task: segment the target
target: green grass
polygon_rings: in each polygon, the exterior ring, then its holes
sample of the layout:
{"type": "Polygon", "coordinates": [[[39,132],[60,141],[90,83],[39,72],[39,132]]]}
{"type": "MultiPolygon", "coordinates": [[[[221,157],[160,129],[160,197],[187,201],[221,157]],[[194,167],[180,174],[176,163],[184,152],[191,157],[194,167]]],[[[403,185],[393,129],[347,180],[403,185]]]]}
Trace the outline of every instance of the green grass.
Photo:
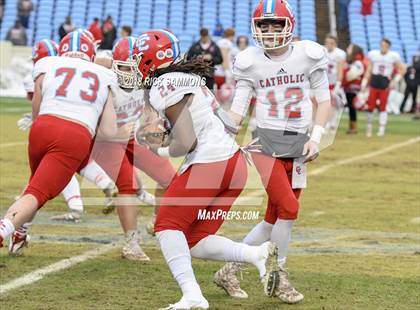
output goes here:
{"type": "MultiPolygon", "coordinates": [[[[322,174],[310,177],[308,189],[302,194],[300,215],[294,229],[294,239],[288,260],[288,266],[294,285],[306,295],[304,301],[298,305],[288,306],[273,298],[264,297],[254,268],[250,267],[243,271],[242,287],[249,293],[249,300],[233,300],[212,284],[212,275],[223,263],[195,260],[193,262],[197,278],[213,309],[379,309],[419,309],[420,299],[420,142],[372,158],[333,168],[322,174]]],[[[118,248],[108,253],[46,277],[42,280],[0,296],[0,309],[156,309],[178,300],[180,292],[165,263],[154,239],[144,234],[145,249],[153,261],[146,263],[135,263],[122,259],[118,248]]],[[[4,284],[17,277],[65,258],[78,255],[90,249],[102,246],[99,242],[120,240],[122,236],[116,215],[104,216],[100,214],[100,206],[86,206],[87,216],[83,223],[62,225],[48,221],[49,216],[67,210],[64,202],[60,196],[42,209],[32,230],[34,240],[23,257],[9,258],[5,249],[0,249],[0,283],[4,284]]],[[[356,136],[345,136],[347,118],[343,119],[334,144],[323,152],[317,161],[310,164],[309,171],[337,161],[375,151],[420,136],[420,124],[411,120],[408,116],[391,116],[386,137],[366,139],[363,134],[365,118],[360,114],[360,134],[356,136]]],[[[28,176],[26,145],[21,144],[11,147],[0,147],[0,214],[4,214],[13,199],[25,186],[28,176]]],[[[20,132],[16,127],[16,122],[22,113],[30,111],[30,106],[23,100],[0,98],[0,144],[26,141],[28,132],[20,132]]],[[[219,233],[240,240],[258,221],[233,221],[225,222],[219,233]]],[[[254,168],[249,168],[248,188],[241,196],[265,197],[259,178],[254,168]]],[[[260,210],[260,220],[264,217],[266,198],[260,205],[234,206],[234,210],[260,210]]],[[[142,207],[139,223],[143,233],[145,223],[152,213],[152,207],[142,207]]],[[[94,189],[82,189],[83,197],[102,197],[102,193],[94,189]]],[[[146,178],[145,184],[152,190],[155,184],[146,178]]]]}

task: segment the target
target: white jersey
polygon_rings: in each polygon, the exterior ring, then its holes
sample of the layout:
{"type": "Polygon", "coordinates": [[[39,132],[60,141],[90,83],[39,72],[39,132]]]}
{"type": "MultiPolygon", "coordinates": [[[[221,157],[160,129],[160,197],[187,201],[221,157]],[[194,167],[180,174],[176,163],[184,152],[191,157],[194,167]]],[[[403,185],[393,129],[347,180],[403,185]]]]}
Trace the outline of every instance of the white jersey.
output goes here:
{"type": "Polygon", "coordinates": [[[234,64],[233,72],[238,84],[231,110],[240,115],[244,116],[248,107],[250,97],[254,91],[257,97],[256,112],[256,121],[259,128],[306,133],[312,124],[312,105],[311,96],[315,97],[318,102],[324,102],[330,98],[327,75],[326,73],[328,62],[325,49],[317,43],[310,41],[291,42],[288,52],[274,60],[268,57],[262,48],[250,47],[238,54],[234,64]]]}
{"type": "Polygon", "coordinates": [[[47,114],[56,115],[75,120],[84,124],[90,129],[92,134],[95,133],[98,121],[108,97],[110,87],[117,84],[116,76],[112,71],[104,67],[78,58],[64,57],[52,57],[46,57],[38,61],[35,65],[33,72],[34,82],[39,75],[45,74],[42,86],[42,100],[39,115],[47,114]]]}
{"type": "Polygon", "coordinates": [[[117,122],[118,128],[126,124],[133,123],[137,121],[141,114],[141,113],[145,106],[144,101],[144,91],[142,90],[135,89],[130,92],[125,91],[118,86],[112,86],[113,98],[113,104],[116,112],[117,118],[117,122]]]}
{"type": "Polygon", "coordinates": [[[33,94],[34,90],[34,82],[32,74],[31,75],[30,73],[26,75],[23,80],[24,88],[27,94],[33,94]]]}
{"type": "MultiPolygon", "coordinates": [[[[225,38],[221,38],[217,43],[218,47],[221,49],[228,49],[230,52],[230,56],[231,58],[230,60],[232,63],[234,58],[232,54],[233,50],[233,43],[229,40],[225,38]]],[[[215,76],[226,76],[225,70],[224,69],[222,65],[218,65],[216,66],[215,67],[215,76]]]]}
{"type": "Polygon", "coordinates": [[[346,53],[342,50],[338,48],[333,49],[331,52],[327,50],[328,66],[328,76],[329,84],[331,85],[335,85],[338,79],[338,64],[346,60],[346,53]]]}
{"type": "Polygon", "coordinates": [[[191,105],[188,107],[191,115],[195,134],[197,138],[197,146],[191,153],[187,154],[185,161],[181,169],[181,174],[191,165],[197,163],[208,163],[221,161],[229,159],[236,153],[239,148],[235,141],[234,137],[226,132],[223,123],[214,115],[211,103],[214,99],[207,87],[201,85],[201,78],[195,75],[175,72],[162,75],[150,90],[150,103],[159,113],[164,114],[164,110],[180,101],[185,95],[190,94],[194,95],[191,105]]]}
{"type": "Polygon", "coordinates": [[[368,58],[372,65],[372,75],[378,75],[383,76],[390,79],[394,70],[395,64],[400,61],[400,56],[397,52],[393,51],[388,51],[388,53],[384,54],[381,53],[380,50],[374,50],[369,52],[368,58]]]}

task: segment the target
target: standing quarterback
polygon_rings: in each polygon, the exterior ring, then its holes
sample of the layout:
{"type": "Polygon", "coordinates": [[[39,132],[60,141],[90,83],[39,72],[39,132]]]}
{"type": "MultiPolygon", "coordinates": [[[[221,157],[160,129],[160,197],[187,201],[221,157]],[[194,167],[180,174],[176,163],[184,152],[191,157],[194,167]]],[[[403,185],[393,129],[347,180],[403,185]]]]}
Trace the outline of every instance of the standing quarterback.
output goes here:
{"type": "MultiPolygon", "coordinates": [[[[303,295],[294,289],[288,280],[285,265],[293,223],[297,218],[299,207],[298,199],[302,188],[306,187],[305,168],[304,163],[315,159],[319,151],[319,145],[331,107],[330,100],[329,84],[327,75],[328,61],[325,48],[315,42],[307,41],[292,42],[295,21],[290,7],[285,0],[264,0],[256,7],[252,19],[252,32],[257,47],[251,47],[238,54],[234,64],[233,73],[237,82],[236,91],[230,113],[232,119],[239,125],[245,116],[253,93],[257,94],[256,115],[257,128],[253,133],[253,138],[258,138],[263,152],[253,153],[252,157],[268,195],[268,203],[265,218],[245,237],[244,242],[250,245],[258,245],[271,239],[279,249],[278,261],[280,282],[274,294],[286,303],[296,303],[303,299],[303,295]],[[312,96],[318,104],[314,122],[312,96]]],[[[239,268],[238,264],[229,263],[215,274],[215,283],[226,290],[229,295],[239,298],[246,298],[247,294],[241,289],[235,275],[239,268]]]]}

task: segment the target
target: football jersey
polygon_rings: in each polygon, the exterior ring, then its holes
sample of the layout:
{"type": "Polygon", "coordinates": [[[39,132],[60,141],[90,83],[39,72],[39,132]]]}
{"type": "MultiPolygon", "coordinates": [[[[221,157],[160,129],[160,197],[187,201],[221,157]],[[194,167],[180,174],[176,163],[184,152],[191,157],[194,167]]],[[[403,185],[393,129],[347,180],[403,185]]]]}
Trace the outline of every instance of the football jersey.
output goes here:
{"type": "MultiPolygon", "coordinates": [[[[230,50],[231,56],[232,63],[234,58],[232,54],[233,48],[233,43],[229,40],[225,38],[221,38],[217,43],[218,47],[220,48],[224,48],[230,50]]],[[[225,71],[222,65],[221,64],[216,66],[215,67],[215,71],[214,75],[217,76],[226,76],[225,71]]]]}
{"type": "Polygon", "coordinates": [[[113,104],[116,112],[117,118],[117,123],[118,127],[122,126],[129,123],[134,123],[139,118],[142,111],[144,107],[144,90],[135,89],[130,92],[124,90],[117,86],[113,86],[112,88],[113,96],[113,104]]]}
{"type": "Polygon", "coordinates": [[[368,58],[372,65],[372,75],[378,75],[386,77],[390,79],[394,70],[395,63],[400,61],[400,55],[396,52],[392,51],[388,51],[388,53],[384,54],[381,53],[380,50],[374,50],[369,52],[368,58]]]}
{"type": "Polygon", "coordinates": [[[36,63],[33,72],[34,82],[39,75],[45,74],[42,86],[42,99],[39,115],[47,114],[56,115],[75,120],[84,124],[90,129],[92,133],[95,133],[99,117],[101,115],[109,93],[109,87],[116,86],[117,82],[115,74],[110,70],[104,67],[78,58],[64,57],[45,57],[36,63]]]}
{"type": "Polygon", "coordinates": [[[333,49],[331,52],[327,50],[328,66],[328,72],[327,70],[329,83],[331,85],[335,85],[337,81],[338,77],[338,63],[342,62],[346,60],[346,53],[342,50],[338,48],[333,49]]]}
{"type": "Polygon", "coordinates": [[[190,112],[193,124],[194,131],[197,138],[197,144],[195,149],[186,155],[185,161],[181,168],[180,172],[182,173],[191,165],[197,163],[206,163],[222,161],[230,158],[236,153],[239,148],[235,141],[234,137],[226,132],[223,124],[219,118],[213,113],[212,104],[213,100],[212,95],[208,88],[202,85],[201,78],[195,75],[184,73],[175,72],[162,75],[152,87],[150,91],[150,103],[154,109],[163,115],[165,110],[169,107],[178,103],[186,95],[190,94],[194,95],[192,102],[188,108],[190,112]]]}
{"type": "MultiPolygon", "coordinates": [[[[317,43],[310,41],[291,42],[288,52],[274,60],[268,57],[263,49],[255,47],[250,47],[238,54],[234,64],[233,73],[236,80],[245,81],[252,86],[252,90],[256,95],[257,100],[256,107],[256,121],[259,128],[306,133],[312,123],[312,90],[316,91],[318,100],[322,102],[330,98],[326,73],[328,62],[325,49],[317,43]],[[317,85],[317,81],[311,80],[313,72],[318,73],[319,69],[324,80],[323,85],[317,85]]],[[[243,103],[234,100],[231,110],[240,115],[245,115],[247,107],[243,106],[243,103]]]]}

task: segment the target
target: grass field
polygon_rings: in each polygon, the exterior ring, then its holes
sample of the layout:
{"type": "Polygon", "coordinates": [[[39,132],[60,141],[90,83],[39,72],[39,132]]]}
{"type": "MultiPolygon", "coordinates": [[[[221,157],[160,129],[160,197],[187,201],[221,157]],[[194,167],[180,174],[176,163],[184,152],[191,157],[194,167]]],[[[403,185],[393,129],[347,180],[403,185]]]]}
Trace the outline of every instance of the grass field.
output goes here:
{"type": "MultiPolygon", "coordinates": [[[[345,135],[347,118],[343,119],[334,145],[325,150],[317,160],[309,166],[309,186],[302,196],[300,216],[295,226],[292,246],[288,260],[288,267],[294,285],[305,294],[304,302],[290,307],[276,299],[263,296],[255,269],[251,267],[243,271],[243,287],[249,294],[250,298],[241,302],[228,297],[212,283],[212,275],[223,263],[195,260],[193,264],[200,284],[213,309],[420,309],[420,141],[420,123],[412,121],[408,116],[391,116],[386,137],[366,139],[363,134],[352,136],[345,135]]],[[[0,283],[3,287],[15,279],[64,259],[80,255],[94,249],[107,247],[103,254],[48,275],[33,284],[21,286],[0,294],[0,309],[156,309],[178,300],[180,292],[163,259],[155,240],[145,233],[144,227],[153,210],[149,207],[141,207],[140,223],[145,250],[153,260],[146,263],[135,263],[120,258],[120,243],[122,236],[116,215],[103,216],[99,206],[87,205],[85,220],[77,224],[58,224],[50,221],[48,217],[66,210],[64,201],[59,197],[45,206],[39,214],[31,231],[33,241],[23,257],[9,258],[6,249],[0,249],[0,283]]],[[[28,175],[26,147],[27,132],[20,132],[16,126],[17,118],[31,107],[22,100],[2,98],[0,106],[0,215],[4,214],[13,199],[24,188],[28,175]]],[[[260,211],[260,220],[264,217],[265,197],[256,171],[250,167],[247,190],[240,196],[246,203],[234,206],[234,210],[260,211]]],[[[220,233],[239,241],[258,221],[231,221],[224,222],[220,233]]],[[[98,190],[83,189],[84,198],[102,197],[98,190]]],[[[362,133],[365,118],[361,113],[360,124],[362,133]]],[[[146,179],[146,184],[153,189],[153,183],[146,179]]]]}

